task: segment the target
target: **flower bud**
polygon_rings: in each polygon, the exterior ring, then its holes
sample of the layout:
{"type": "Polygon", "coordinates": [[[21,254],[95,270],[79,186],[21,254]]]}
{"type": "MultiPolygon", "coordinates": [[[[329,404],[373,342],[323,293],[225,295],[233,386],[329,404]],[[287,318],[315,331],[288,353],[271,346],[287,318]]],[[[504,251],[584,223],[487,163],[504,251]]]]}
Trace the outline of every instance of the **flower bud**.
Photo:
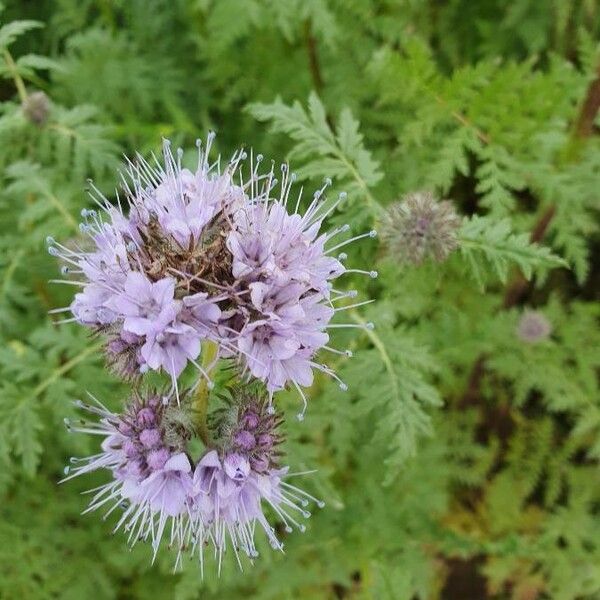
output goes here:
{"type": "Polygon", "coordinates": [[[161,442],[161,435],[159,429],[146,429],[141,432],[139,437],[140,441],[145,448],[153,448],[161,442]]]}
{"type": "Polygon", "coordinates": [[[157,470],[162,469],[165,464],[170,457],[169,451],[165,448],[159,448],[161,449],[151,451],[148,455],[146,459],[149,467],[153,470],[157,470]]]}
{"type": "Polygon", "coordinates": [[[256,441],[254,435],[248,431],[242,430],[237,433],[234,437],[234,444],[243,450],[251,450],[256,446],[256,441]]]}
{"type": "Polygon", "coordinates": [[[50,110],[50,102],[46,94],[40,90],[29,95],[22,104],[22,109],[25,116],[31,123],[42,127],[46,122],[48,118],[50,110]]]}
{"type": "Polygon", "coordinates": [[[431,259],[441,262],[458,246],[457,233],[461,220],[450,201],[437,201],[431,193],[425,192],[416,192],[406,196],[399,202],[395,203],[390,206],[384,219],[382,230],[382,238],[387,248],[388,257],[418,266],[427,259],[431,259]]]}
{"type": "Polygon", "coordinates": [[[137,423],[143,426],[149,426],[155,423],[155,414],[153,410],[148,407],[144,407],[138,411],[136,417],[137,423]]]}

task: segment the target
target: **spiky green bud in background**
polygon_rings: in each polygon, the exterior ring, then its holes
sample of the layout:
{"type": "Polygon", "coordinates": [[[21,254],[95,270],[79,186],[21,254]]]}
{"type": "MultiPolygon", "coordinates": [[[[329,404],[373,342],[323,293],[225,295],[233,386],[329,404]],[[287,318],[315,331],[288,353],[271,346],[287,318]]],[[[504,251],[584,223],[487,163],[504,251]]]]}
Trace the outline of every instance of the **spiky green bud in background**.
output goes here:
{"type": "Polygon", "coordinates": [[[47,95],[42,91],[37,91],[28,95],[22,104],[22,109],[25,116],[30,122],[38,126],[43,126],[46,122],[49,116],[51,107],[50,101],[47,95]]]}
{"type": "Polygon", "coordinates": [[[457,233],[461,220],[450,201],[438,201],[431,192],[419,191],[407,195],[389,207],[383,221],[382,236],[389,257],[395,260],[418,265],[429,259],[441,262],[458,246],[457,233]]]}

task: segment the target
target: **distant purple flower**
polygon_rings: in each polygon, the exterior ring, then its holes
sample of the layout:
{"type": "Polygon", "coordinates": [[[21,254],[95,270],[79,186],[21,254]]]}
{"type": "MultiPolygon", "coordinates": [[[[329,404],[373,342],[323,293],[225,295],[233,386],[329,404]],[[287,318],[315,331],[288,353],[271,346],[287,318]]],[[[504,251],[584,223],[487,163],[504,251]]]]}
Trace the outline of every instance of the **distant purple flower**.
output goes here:
{"type": "Polygon", "coordinates": [[[549,338],[552,332],[552,326],[550,322],[542,312],[536,311],[525,311],[520,319],[516,329],[517,336],[523,341],[527,343],[534,344],[545,340],[549,338]]]}
{"type": "Polygon", "coordinates": [[[439,201],[430,192],[418,191],[406,195],[400,201],[392,203],[384,214],[382,236],[389,257],[395,261],[418,265],[430,258],[438,262],[444,261],[458,246],[457,232],[461,224],[461,220],[450,200],[439,201]]]}

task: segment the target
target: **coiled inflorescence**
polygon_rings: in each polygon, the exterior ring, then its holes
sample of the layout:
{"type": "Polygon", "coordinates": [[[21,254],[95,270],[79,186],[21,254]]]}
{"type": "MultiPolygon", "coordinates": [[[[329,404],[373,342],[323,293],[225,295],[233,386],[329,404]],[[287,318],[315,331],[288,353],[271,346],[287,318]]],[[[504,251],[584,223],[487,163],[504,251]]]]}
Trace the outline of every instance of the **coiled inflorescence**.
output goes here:
{"type": "Polygon", "coordinates": [[[139,540],[151,542],[155,556],[164,537],[177,549],[177,564],[186,550],[198,556],[203,568],[205,547],[212,546],[220,568],[224,552],[231,547],[241,567],[240,551],[252,560],[258,556],[253,535],[258,524],[273,548],[282,550],[283,546],[263,510],[268,506],[290,532],[294,527],[304,532],[305,526],[297,520],[311,516],[306,508],[311,500],[321,507],[323,503],[287,481],[292,475],[280,462],[281,455],[277,449],[283,438],[277,430],[282,420],[278,414],[267,410],[266,399],[255,396],[236,398],[240,403],[227,412],[227,421],[218,425],[225,433],[215,448],[207,448],[196,463],[190,456],[188,449],[189,436],[170,432],[177,420],[171,418],[170,411],[180,409],[174,404],[165,404],[161,395],[152,392],[134,396],[122,414],[113,413],[96,399],[90,404],[78,402],[79,406],[98,419],[66,424],[70,430],[104,436],[99,454],[81,459],[72,459],[72,466],[67,467],[65,480],[100,469],[109,470],[112,480],[94,490],[87,512],[103,508],[108,514],[120,509],[121,515],[115,528],[127,530],[131,546],[139,540]]]}

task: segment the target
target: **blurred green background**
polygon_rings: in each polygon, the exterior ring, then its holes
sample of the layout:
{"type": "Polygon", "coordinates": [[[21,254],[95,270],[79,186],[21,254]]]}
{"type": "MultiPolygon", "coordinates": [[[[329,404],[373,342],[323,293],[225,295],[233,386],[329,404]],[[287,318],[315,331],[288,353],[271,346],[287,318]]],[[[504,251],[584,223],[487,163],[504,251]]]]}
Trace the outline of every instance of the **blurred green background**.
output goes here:
{"type": "MultiPolygon", "coordinates": [[[[600,456],[598,208],[600,204],[600,3],[595,0],[25,0],[5,2],[0,18],[0,598],[5,599],[376,599],[600,599],[600,456]],[[345,394],[321,378],[313,386],[307,419],[302,425],[289,418],[287,456],[294,468],[318,468],[305,485],[328,504],[310,519],[307,533],[285,536],[286,555],[264,551],[258,563],[241,573],[229,563],[219,579],[209,567],[203,581],[194,561],[173,576],[171,554],[163,550],[153,566],[149,548],[127,549],[124,536],[110,533],[114,520],[84,514],[86,498],[78,493],[106,481],[103,475],[57,486],[68,457],[95,452],[94,441],[67,434],[62,419],[77,415],[71,401],[89,391],[118,408],[128,390],[104,369],[98,343],[75,325],[55,326],[47,311],[69,303],[72,290],[48,283],[59,273],[43,242],[48,234],[64,241],[77,239],[80,209],[91,206],[85,191],[87,177],[113,199],[123,156],[160,150],[162,136],[188,150],[186,161],[194,162],[194,140],[217,130],[217,150],[227,157],[241,144],[279,162],[289,159],[311,193],[328,174],[350,198],[333,222],[349,222],[356,232],[378,225],[382,208],[409,192],[425,188],[453,201],[460,214],[484,217],[480,263],[457,251],[446,263],[405,266],[374,240],[352,250],[351,263],[378,267],[379,280],[350,282],[378,302],[351,318],[376,321],[377,328],[371,335],[339,335],[335,345],[352,347],[356,357],[337,365],[351,389],[345,394]],[[552,331],[542,339],[526,341],[516,333],[524,313],[535,309],[552,331]],[[527,241],[544,243],[570,266],[549,270],[527,241]]],[[[297,396],[283,394],[279,403],[297,413],[297,396]]]]}

